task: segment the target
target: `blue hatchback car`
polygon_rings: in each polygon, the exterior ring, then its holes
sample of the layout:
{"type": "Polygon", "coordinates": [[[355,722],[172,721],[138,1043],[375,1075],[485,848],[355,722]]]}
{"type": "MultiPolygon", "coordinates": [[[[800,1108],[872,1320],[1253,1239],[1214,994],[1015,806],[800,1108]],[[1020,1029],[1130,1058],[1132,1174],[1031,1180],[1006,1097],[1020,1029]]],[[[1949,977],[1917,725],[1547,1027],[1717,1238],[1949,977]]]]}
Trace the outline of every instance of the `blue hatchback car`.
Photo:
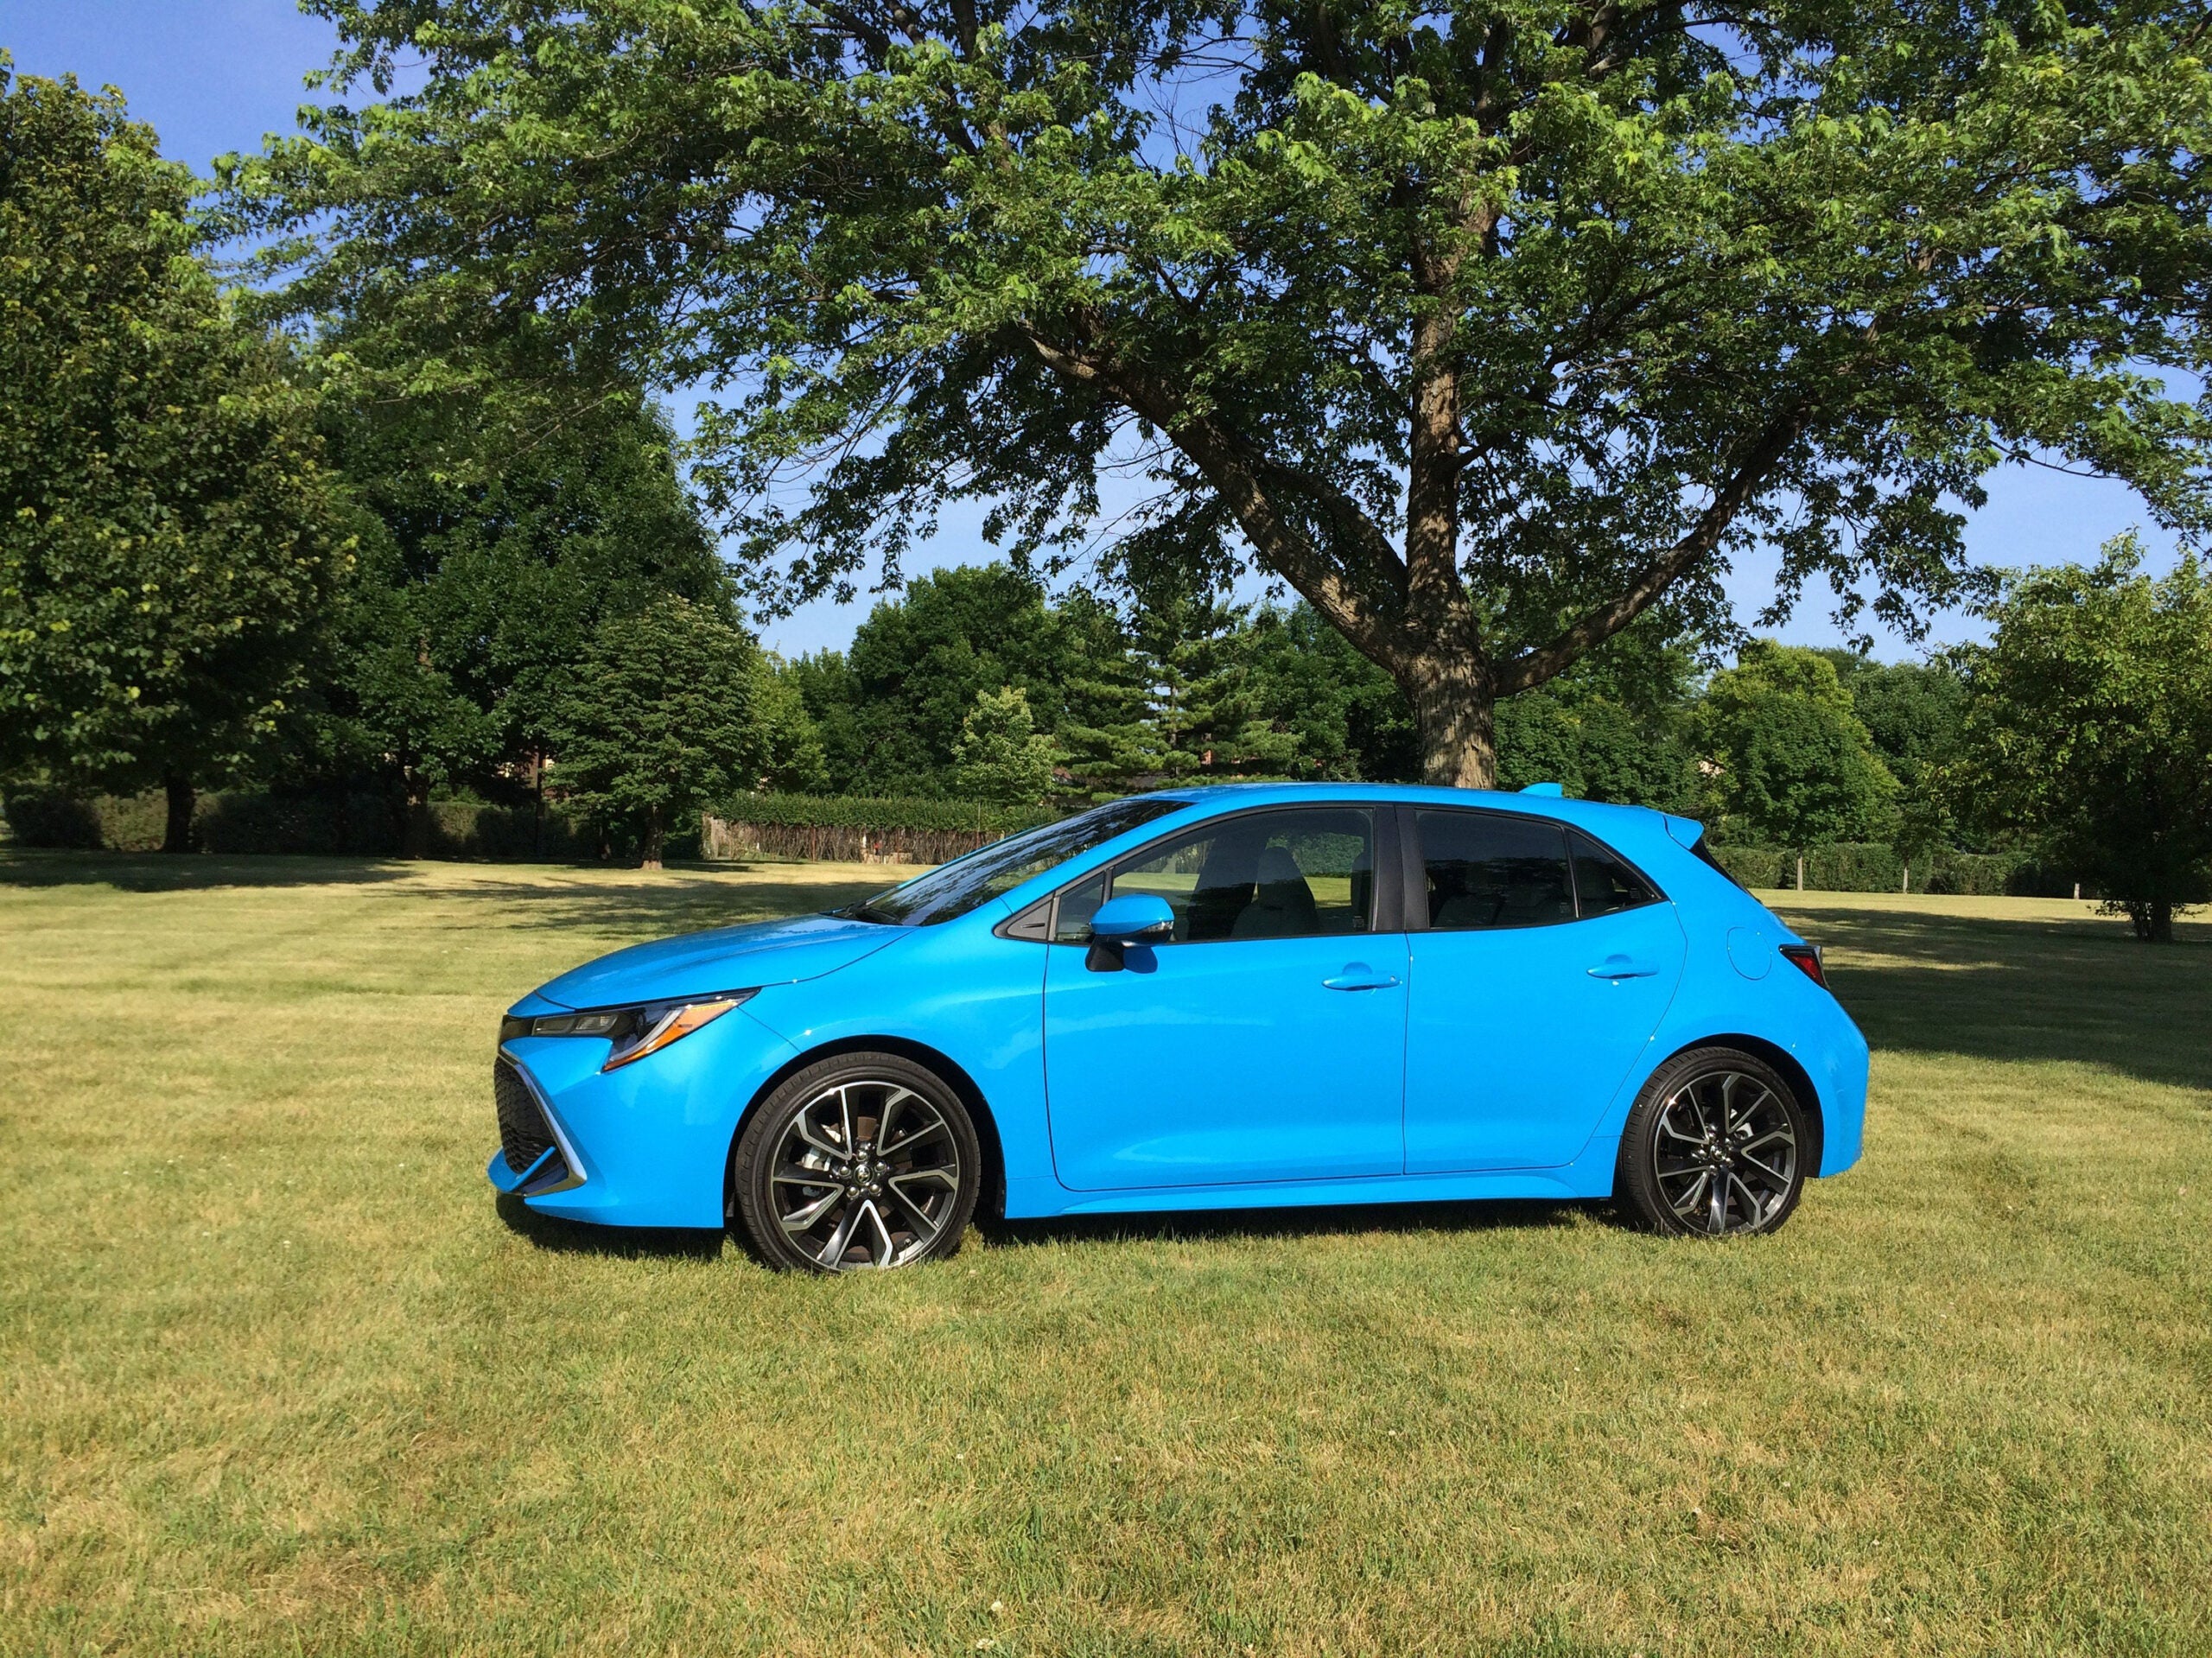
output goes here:
{"type": "Polygon", "coordinates": [[[1662,1233],[1715,1236],[1773,1231],[1792,1213],[1808,1176],[1840,1173],[1859,1156],[1868,1046],[1826,986],[1820,955],[1731,880],[1703,848],[1700,824],[1642,808],[1421,787],[1252,785],[1159,793],[1117,801],[990,845],[841,912],[699,933],[621,950],[565,974],[513,1006],[502,1025],[494,1080],[502,1145],[487,1166],[492,1184],[542,1213],[616,1225],[740,1227],[766,1261],[813,1271],[896,1267],[951,1253],[979,1205],[1010,1217],[1435,1199],[1605,1199],[1662,1233]]]}

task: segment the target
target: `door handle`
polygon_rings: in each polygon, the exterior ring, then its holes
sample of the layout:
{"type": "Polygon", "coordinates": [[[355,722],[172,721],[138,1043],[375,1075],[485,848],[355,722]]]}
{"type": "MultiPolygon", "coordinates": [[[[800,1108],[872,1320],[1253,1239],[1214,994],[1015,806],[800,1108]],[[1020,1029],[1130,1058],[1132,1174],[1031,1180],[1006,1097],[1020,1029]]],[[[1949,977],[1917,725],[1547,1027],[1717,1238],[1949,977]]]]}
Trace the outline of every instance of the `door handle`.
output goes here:
{"type": "Polygon", "coordinates": [[[1588,975],[1597,978],[1613,980],[1656,975],[1659,969],[1656,963],[1621,954],[1608,956],[1600,964],[1587,969],[1588,975]]]}
{"type": "Polygon", "coordinates": [[[1322,982],[1325,988],[1340,991],[1351,991],[1392,988],[1401,982],[1396,976],[1376,971],[1364,963],[1356,962],[1347,964],[1338,975],[1325,979],[1322,982]]]}

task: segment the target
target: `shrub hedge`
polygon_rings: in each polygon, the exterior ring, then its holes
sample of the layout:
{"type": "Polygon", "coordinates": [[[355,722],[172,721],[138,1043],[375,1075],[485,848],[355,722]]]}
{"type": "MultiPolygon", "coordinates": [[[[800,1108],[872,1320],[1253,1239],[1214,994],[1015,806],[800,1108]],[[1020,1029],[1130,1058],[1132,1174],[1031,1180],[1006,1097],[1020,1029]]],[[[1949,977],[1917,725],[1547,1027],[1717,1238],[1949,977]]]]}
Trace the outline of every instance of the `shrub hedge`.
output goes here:
{"type": "Polygon", "coordinates": [[[901,797],[843,797],[768,793],[736,797],[714,808],[714,815],[728,821],[756,825],[878,832],[907,831],[1001,835],[1052,821],[1060,814],[1046,808],[1009,807],[968,800],[901,797]]]}
{"type": "MultiPolygon", "coordinates": [[[[1916,893],[1961,895],[2063,895],[2071,891],[2070,883],[2057,880],[2024,853],[1977,854],[1944,850],[1912,863],[1910,890],[1916,893]]],[[[1838,843],[1806,848],[1803,880],[1807,890],[1838,892],[1902,892],[1905,886],[1906,867],[1894,848],[1884,843],[1838,843]]],[[[1789,888],[1796,885],[1796,853],[1782,848],[1714,843],[1711,848],[1724,867],[1747,887],[1789,888]]]]}
{"type": "MultiPolygon", "coordinates": [[[[369,794],[278,797],[261,792],[202,794],[194,814],[194,835],[199,848],[213,853],[391,856],[402,851],[402,818],[390,799],[369,794]]],[[[22,846],[134,851],[158,850],[164,836],[167,803],[162,794],[82,797],[44,791],[10,793],[1,804],[13,842],[22,846]]],[[[588,857],[597,853],[597,841],[566,813],[549,808],[541,821],[531,808],[452,801],[431,803],[425,810],[422,842],[429,856],[511,861],[588,857]]]]}
{"type": "MultiPolygon", "coordinates": [[[[741,857],[762,852],[780,856],[937,862],[992,839],[1053,819],[1054,812],[954,799],[761,794],[731,799],[706,818],[703,842],[671,835],[669,853],[676,856],[741,857]]],[[[402,851],[401,818],[390,799],[372,794],[289,796],[228,791],[201,796],[195,817],[196,842],[210,853],[394,856],[402,851]]],[[[562,810],[448,800],[428,806],[422,840],[429,857],[515,861],[594,858],[601,848],[588,825],[562,810]]],[[[11,840],[22,846],[136,851],[158,850],[165,828],[162,795],[78,797],[51,791],[21,791],[0,799],[11,840]]],[[[2024,854],[1945,852],[1913,864],[1910,891],[1941,894],[2066,895],[2072,882],[2024,854]]],[[[1841,843],[1810,848],[1805,854],[1805,885],[1809,891],[1900,892],[1906,872],[1894,848],[1882,843],[1841,843]]],[[[1795,884],[1795,854],[1784,848],[1714,843],[1716,859],[1746,886],[1787,889],[1795,884]]]]}

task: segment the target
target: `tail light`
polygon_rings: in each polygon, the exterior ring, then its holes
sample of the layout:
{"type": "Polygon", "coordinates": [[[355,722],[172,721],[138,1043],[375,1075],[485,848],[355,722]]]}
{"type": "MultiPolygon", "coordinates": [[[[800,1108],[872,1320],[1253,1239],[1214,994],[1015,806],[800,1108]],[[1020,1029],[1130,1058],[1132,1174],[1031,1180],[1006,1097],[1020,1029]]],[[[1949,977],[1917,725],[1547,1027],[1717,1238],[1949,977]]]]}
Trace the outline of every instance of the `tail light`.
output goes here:
{"type": "Polygon", "coordinates": [[[1779,952],[1815,982],[1825,988],[1828,988],[1825,974],[1823,950],[1821,946],[1808,944],[1783,944],[1779,952]]]}

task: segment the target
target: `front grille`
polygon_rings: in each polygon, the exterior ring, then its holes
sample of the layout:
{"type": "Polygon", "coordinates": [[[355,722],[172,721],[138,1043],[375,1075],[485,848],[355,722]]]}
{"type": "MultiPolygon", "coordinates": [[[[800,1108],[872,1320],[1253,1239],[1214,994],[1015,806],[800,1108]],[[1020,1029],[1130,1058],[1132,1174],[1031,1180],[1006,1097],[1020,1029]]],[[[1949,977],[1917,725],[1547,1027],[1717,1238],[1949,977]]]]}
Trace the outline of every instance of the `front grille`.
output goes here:
{"type": "Polygon", "coordinates": [[[518,1174],[531,1168],[555,1142],[543,1111],[514,1064],[502,1055],[494,1064],[495,1102],[505,1158],[511,1170],[518,1174]]]}

